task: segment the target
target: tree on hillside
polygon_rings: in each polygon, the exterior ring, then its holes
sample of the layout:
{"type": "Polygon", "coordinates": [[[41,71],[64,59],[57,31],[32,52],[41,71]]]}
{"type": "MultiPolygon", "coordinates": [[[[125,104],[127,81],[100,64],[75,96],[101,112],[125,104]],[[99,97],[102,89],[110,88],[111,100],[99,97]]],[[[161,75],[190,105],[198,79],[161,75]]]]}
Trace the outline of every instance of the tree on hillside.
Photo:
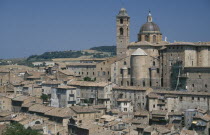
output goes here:
{"type": "Polygon", "coordinates": [[[38,131],[33,130],[29,128],[27,129],[24,128],[24,126],[18,123],[10,123],[12,124],[8,125],[4,133],[2,134],[5,135],[40,135],[42,134],[38,133],[38,131]]]}

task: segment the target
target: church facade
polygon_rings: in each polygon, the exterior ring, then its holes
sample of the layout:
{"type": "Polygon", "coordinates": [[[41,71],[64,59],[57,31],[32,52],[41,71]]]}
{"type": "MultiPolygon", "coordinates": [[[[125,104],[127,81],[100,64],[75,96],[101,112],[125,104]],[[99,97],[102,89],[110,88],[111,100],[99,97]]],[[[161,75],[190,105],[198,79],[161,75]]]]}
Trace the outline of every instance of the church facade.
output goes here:
{"type": "Polygon", "coordinates": [[[154,23],[152,16],[150,12],[147,17],[147,22],[141,26],[139,33],[137,35],[138,38],[136,42],[130,42],[130,18],[127,13],[126,9],[122,8],[119,13],[116,17],[116,26],[117,56],[117,60],[112,64],[111,69],[112,74],[111,79],[114,83],[120,86],[129,86],[150,87],[158,89],[183,90],[197,91],[201,91],[206,92],[209,88],[208,84],[210,84],[210,42],[177,42],[171,43],[162,40],[162,34],[158,25],[154,23]]]}

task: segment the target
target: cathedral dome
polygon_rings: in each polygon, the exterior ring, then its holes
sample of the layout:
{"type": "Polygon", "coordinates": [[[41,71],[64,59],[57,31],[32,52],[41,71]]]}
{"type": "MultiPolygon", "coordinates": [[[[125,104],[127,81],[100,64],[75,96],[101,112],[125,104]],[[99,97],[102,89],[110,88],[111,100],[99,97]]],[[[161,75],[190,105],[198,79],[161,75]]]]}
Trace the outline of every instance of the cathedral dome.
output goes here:
{"type": "Polygon", "coordinates": [[[147,22],[143,25],[142,26],[140,29],[140,34],[147,34],[160,33],[160,29],[159,26],[152,21],[152,16],[149,10],[149,13],[147,17],[147,22]]]}
{"type": "Polygon", "coordinates": [[[140,33],[142,34],[147,33],[160,33],[160,29],[158,25],[153,22],[148,22],[143,25],[142,26],[140,29],[140,33]]]}

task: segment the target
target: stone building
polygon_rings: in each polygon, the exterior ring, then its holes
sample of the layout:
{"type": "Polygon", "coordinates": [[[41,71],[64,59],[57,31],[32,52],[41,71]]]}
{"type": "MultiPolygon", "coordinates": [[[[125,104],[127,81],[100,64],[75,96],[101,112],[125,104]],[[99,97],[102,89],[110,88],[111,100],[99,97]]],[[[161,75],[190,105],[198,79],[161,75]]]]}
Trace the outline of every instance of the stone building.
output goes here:
{"type": "Polygon", "coordinates": [[[47,95],[51,95],[51,89],[55,87],[59,87],[57,86],[63,83],[60,81],[43,81],[41,85],[42,89],[42,93],[47,95]]]}
{"type": "Polygon", "coordinates": [[[119,109],[121,112],[133,112],[133,106],[131,105],[131,101],[126,99],[118,99],[117,102],[119,109]]]}
{"type": "Polygon", "coordinates": [[[186,110],[187,109],[198,109],[209,110],[210,108],[209,103],[210,96],[208,93],[202,92],[191,92],[173,91],[152,91],[148,96],[148,102],[149,106],[148,109],[149,111],[158,110],[164,110],[168,112],[181,112],[186,110]]]}
{"type": "Polygon", "coordinates": [[[130,32],[129,28],[130,22],[130,18],[127,13],[126,9],[122,8],[119,12],[119,13],[116,18],[117,30],[117,36],[116,34],[117,38],[116,37],[117,41],[117,55],[118,57],[125,56],[126,54],[127,47],[130,39],[130,35],[129,31],[130,32]]]}
{"type": "Polygon", "coordinates": [[[130,61],[128,56],[126,56],[119,58],[119,56],[116,60],[116,61],[111,64],[111,82],[112,82],[117,85],[120,86],[130,86],[130,61]]]}
{"type": "Polygon", "coordinates": [[[210,74],[210,68],[208,67],[184,67],[183,70],[182,76],[180,78],[180,85],[179,83],[180,88],[185,89],[192,91],[205,92],[209,92],[209,85],[208,87],[210,80],[209,76],[210,74]]]}
{"type": "Polygon", "coordinates": [[[96,64],[97,63],[78,63],[74,62],[76,63],[68,63],[66,67],[68,68],[66,69],[73,72],[71,73],[75,74],[73,75],[81,79],[82,81],[84,77],[88,77],[92,79],[93,81],[95,77],[96,72],[95,74],[96,64]]]}
{"type": "Polygon", "coordinates": [[[130,37],[129,32],[130,22],[130,18],[126,10],[122,8],[117,16],[116,20],[117,34],[116,38],[117,44],[117,60],[111,64],[111,69],[112,73],[111,77],[111,81],[116,84],[120,86],[137,86],[146,87],[161,88],[177,90],[184,89],[192,91],[207,91],[210,81],[207,76],[209,76],[210,58],[209,59],[210,54],[209,50],[210,46],[210,42],[177,42],[171,43],[162,40],[162,33],[159,27],[153,20],[152,16],[150,11],[147,17],[147,22],[141,26],[138,34],[138,38],[136,42],[129,42],[130,37]],[[195,83],[199,83],[198,85],[195,83]]]}
{"type": "Polygon", "coordinates": [[[181,129],[183,126],[183,113],[181,112],[169,112],[168,114],[169,124],[174,124],[175,129],[181,129]]]}
{"type": "Polygon", "coordinates": [[[34,81],[35,80],[41,80],[41,79],[44,75],[44,73],[43,72],[33,71],[26,71],[24,75],[24,80],[34,81]]]}
{"type": "Polygon", "coordinates": [[[51,106],[56,107],[60,107],[60,108],[64,107],[68,107],[78,104],[80,101],[79,96],[78,98],[76,87],[69,86],[63,85],[61,85],[55,88],[52,88],[51,99],[51,106]]]}
{"type": "Polygon", "coordinates": [[[12,111],[12,104],[11,106],[12,102],[12,97],[13,99],[15,95],[13,94],[10,95],[6,94],[0,94],[0,110],[3,111],[1,110],[6,111],[12,111]]]}
{"type": "Polygon", "coordinates": [[[118,100],[127,99],[129,101],[131,101],[131,105],[133,106],[133,111],[135,112],[139,110],[142,110],[147,109],[148,104],[147,101],[147,94],[151,92],[152,90],[151,88],[141,87],[137,87],[133,86],[123,87],[116,86],[114,87],[113,87],[112,91],[113,95],[112,100],[112,106],[113,108],[117,108],[118,107],[118,103],[116,103],[120,101],[118,100]]]}
{"type": "Polygon", "coordinates": [[[28,85],[24,85],[22,88],[22,94],[24,95],[33,96],[40,97],[42,94],[42,89],[40,85],[34,84],[26,84],[28,85]]]}
{"type": "Polygon", "coordinates": [[[80,102],[82,103],[86,103],[95,105],[102,104],[106,106],[108,108],[110,108],[111,105],[112,85],[111,83],[103,82],[97,82],[79,81],[72,81],[67,84],[70,86],[76,87],[76,89],[78,97],[80,97],[80,102]]]}
{"type": "Polygon", "coordinates": [[[199,116],[201,117],[196,116],[194,117],[191,125],[192,130],[196,131],[198,134],[209,134],[210,132],[210,117],[209,115],[205,115],[203,116],[199,116]]]}
{"type": "Polygon", "coordinates": [[[17,96],[12,99],[12,104],[11,102],[12,107],[12,111],[15,112],[20,112],[21,110],[21,106],[24,104],[29,103],[33,103],[31,102],[36,103],[41,103],[42,102],[41,99],[34,97],[26,96],[22,95],[18,95],[20,96],[17,96]]]}
{"type": "Polygon", "coordinates": [[[71,71],[75,77],[76,77],[81,80],[82,80],[86,77],[89,77],[91,80],[96,81],[107,81],[105,82],[111,81],[111,64],[115,62],[117,58],[115,57],[111,57],[113,58],[101,59],[80,59],[78,63],[78,61],[72,61],[71,63],[67,63],[66,68],[67,66],[67,70],[71,71]]]}
{"type": "Polygon", "coordinates": [[[97,63],[96,66],[96,72],[95,70],[96,74],[95,77],[98,82],[100,81],[107,82],[109,81],[110,82],[112,77],[111,74],[112,70],[111,72],[111,65],[116,61],[117,57],[111,57],[113,58],[109,58],[102,62],[97,63]]]}

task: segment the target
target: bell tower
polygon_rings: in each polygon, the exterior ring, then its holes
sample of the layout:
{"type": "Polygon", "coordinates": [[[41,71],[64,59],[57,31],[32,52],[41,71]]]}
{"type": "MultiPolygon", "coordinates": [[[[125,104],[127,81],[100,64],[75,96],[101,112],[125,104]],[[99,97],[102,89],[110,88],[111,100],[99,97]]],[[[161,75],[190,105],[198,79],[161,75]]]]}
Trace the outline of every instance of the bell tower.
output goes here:
{"type": "Polygon", "coordinates": [[[126,9],[122,8],[121,9],[119,12],[119,13],[116,18],[116,23],[117,27],[116,32],[117,35],[116,36],[117,53],[117,57],[126,56],[127,47],[129,43],[130,37],[130,27],[129,29],[130,22],[130,18],[127,13],[126,9]]]}

